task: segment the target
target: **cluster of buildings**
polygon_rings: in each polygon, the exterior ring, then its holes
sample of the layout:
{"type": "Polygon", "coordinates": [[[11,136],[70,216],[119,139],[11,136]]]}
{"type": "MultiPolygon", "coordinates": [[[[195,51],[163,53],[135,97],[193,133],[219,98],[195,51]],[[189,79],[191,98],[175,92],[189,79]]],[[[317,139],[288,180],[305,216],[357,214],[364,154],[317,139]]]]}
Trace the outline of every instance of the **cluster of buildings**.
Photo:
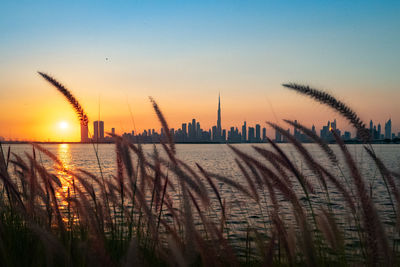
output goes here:
{"type": "MultiPolygon", "coordinates": [[[[395,132],[394,134],[392,131],[392,123],[390,118],[384,125],[384,133],[381,128],[381,124],[375,125],[371,119],[370,122],[369,127],[370,135],[372,140],[392,140],[396,138],[395,132]]],[[[400,138],[400,131],[397,136],[397,138],[400,138]]]]}
{"type": "MultiPolygon", "coordinates": [[[[220,96],[218,100],[217,123],[209,130],[202,129],[200,123],[194,119],[190,122],[182,124],[181,128],[177,129],[171,128],[170,133],[176,143],[258,143],[267,142],[267,133],[265,127],[261,128],[260,124],[257,124],[253,127],[248,127],[245,120],[241,128],[241,132],[237,127],[232,127],[228,130],[222,129],[221,122],[221,113],[220,96]]],[[[157,143],[164,139],[166,134],[162,128],[159,134],[155,129],[149,129],[137,134],[133,131],[129,133],[123,133],[123,137],[135,143],[157,143]]],[[[81,125],[81,142],[113,142],[112,137],[104,135],[104,121],[94,121],[93,126],[94,130],[92,138],[89,138],[88,126],[81,125]]],[[[357,141],[357,138],[352,138],[351,133],[346,131],[342,134],[335,121],[329,121],[320,131],[319,137],[327,142],[334,142],[334,138],[333,131],[345,141],[357,141]]],[[[372,141],[389,141],[400,137],[400,132],[396,135],[392,133],[391,118],[385,123],[384,132],[383,132],[379,123],[376,127],[370,120],[370,132],[372,141]]],[[[293,126],[293,135],[299,141],[305,143],[310,142],[309,137],[293,126]]],[[[284,143],[288,141],[279,131],[275,131],[275,136],[274,141],[278,143],[284,143]]],[[[315,127],[313,124],[312,131],[317,135],[315,127]]],[[[115,134],[115,128],[112,128],[110,133],[115,134]]],[[[286,129],[289,134],[290,129],[286,129]]]]}
{"type": "MultiPolygon", "coordinates": [[[[105,142],[103,143],[109,142],[113,142],[113,138],[110,136],[105,136],[104,127],[104,121],[94,121],[93,124],[93,136],[89,139],[90,133],[89,135],[88,125],[81,124],[81,142],[83,143],[92,142],[90,141],[97,142],[105,142]]],[[[114,136],[115,132],[115,128],[111,128],[111,132],[114,136]]]]}
{"type": "MultiPolygon", "coordinates": [[[[190,122],[182,124],[181,128],[177,129],[171,128],[169,133],[174,137],[174,141],[178,143],[227,143],[225,142],[234,143],[257,143],[266,142],[266,128],[261,128],[260,124],[256,124],[255,127],[247,127],[246,123],[245,121],[240,132],[237,127],[231,127],[227,132],[226,128],[222,130],[220,96],[218,100],[217,123],[210,129],[206,130],[202,129],[200,123],[194,119],[190,122]]],[[[144,132],[135,135],[134,130],[130,133],[124,133],[123,137],[135,142],[148,143],[158,142],[165,136],[164,129],[162,128],[160,134],[153,129],[150,129],[142,131],[144,132]]]]}

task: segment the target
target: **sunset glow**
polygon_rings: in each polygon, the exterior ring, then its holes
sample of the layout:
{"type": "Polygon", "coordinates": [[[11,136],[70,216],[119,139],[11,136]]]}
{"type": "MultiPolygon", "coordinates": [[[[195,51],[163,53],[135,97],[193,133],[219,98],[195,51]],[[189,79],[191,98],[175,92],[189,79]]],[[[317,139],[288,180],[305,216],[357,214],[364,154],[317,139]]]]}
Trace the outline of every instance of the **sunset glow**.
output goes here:
{"type": "MultiPolygon", "coordinates": [[[[315,124],[317,129],[336,118],[341,129],[352,130],[347,123],[329,109],[284,89],[281,84],[287,82],[298,82],[329,91],[353,107],[367,123],[371,119],[382,124],[392,116],[400,113],[400,105],[392,99],[399,99],[400,39],[399,1],[389,5],[372,1],[331,2],[322,4],[315,0],[312,6],[302,2],[268,1],[204,3],[187,2],[183,3],[120,3],[114,6],[88,1],[77,6],[60,3],[44,4],[27,2],[22,9],[13,1],[6,1],[2,7],[4,16],[0,19],[0,30],[7,38],[0,43],[0,137],[15,140],[61,141],[80,141],[80,121],[68,102],[56,89],[38,75],[37,71],[46,72],[65,85],[79,101],[89,116],[89,132],[93,134],[93,120],[105,121],[105,133],[115,128],[117,134],[148,129],[160,130],[160,125],[148,99],[150,95],[157,101],[171,128],[177,128],[194,118],[207,130],[216,123],[218,93],[221,92],[222,127],[239,126],[246,120],[249,125],[271,121],[281,123],[283,119],[296,119],[308,126],[315,124]],[[61,125],[60,118],[67,123],[61,125]],[[297,14],[302,14],[300,21],[297,14]]],[[[396,133],[400,130],[400,119],[393,118],[393,128],[396,133]]],[[[272,136],[272,130],[267,126],[267,135],[272,136]]]]}
{"type": "Polygon", "coordinates": [[[64,121],[60,121],[62,122],[59,122],[59,128],[62,130],[66,130],[69,126],[68,122],[64,121]]]}

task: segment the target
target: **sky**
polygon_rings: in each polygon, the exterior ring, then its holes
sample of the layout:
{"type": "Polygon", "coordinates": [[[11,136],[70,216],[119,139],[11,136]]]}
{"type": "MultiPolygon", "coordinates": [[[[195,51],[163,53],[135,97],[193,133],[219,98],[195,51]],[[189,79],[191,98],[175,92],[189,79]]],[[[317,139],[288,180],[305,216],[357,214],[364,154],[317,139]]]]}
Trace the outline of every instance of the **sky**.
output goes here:
{"type": "MultiPolygon", "coordinates": [[[[352,107],[368,125],[370,120],[382,124],[391,117],[394,131],[400,132],[400,50],[400,1],[158,1],[14,1],[2,0],[0,4],[0,136],[7,139],[46,141],[80,141],[79,122],[72,108],[60,93],[38,75],[37,71],[45,72],[64,84],[77,98],[86,111],[91,122],[98,119],[104,120],[106,133],[114,127],[119,134],[151,128],[159,129],[160,125],[149,101],[149,95],[156,100],[172,128],[179,128],[182,122],[188,122],[195,117],[204,130],[216,125],[218,94],[221,93],[222,127],[241,126],[245,119],[250,126],[259,123],[264,127],[266,120],[283,124],[282,119],[295,119],[310,127],[313,123],[318,129],[329,120],[338,119],[338,128],[351,131],[349,124],[328,108],[282,87],[282,83],[295,82],[326,90],[352,107]]],[[[268,135],[273,136],[272,130],[267,128],[268,135]]]]}

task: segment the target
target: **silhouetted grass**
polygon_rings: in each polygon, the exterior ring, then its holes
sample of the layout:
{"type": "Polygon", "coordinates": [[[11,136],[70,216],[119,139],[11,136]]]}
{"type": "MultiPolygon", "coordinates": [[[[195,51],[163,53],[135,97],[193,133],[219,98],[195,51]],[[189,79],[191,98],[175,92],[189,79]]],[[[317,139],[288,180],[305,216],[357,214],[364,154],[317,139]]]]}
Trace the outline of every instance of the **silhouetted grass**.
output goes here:
{"type": "MultiPolygon", "coordinates": [[[[343,142],[335,135],[340,155],[303,125],[285,120],[316,142],[331,163],[326,168],[294,137],[275,124],[269,124],[286,137],[307,165],[309,172],[298,166],[272,139],[267,147],[254,147],[255,154],[250,155],[230,144],[241,179],[236,179],[211,172],[199,164],[191,166],[179,159],[172,137],[167,135],[166,143],[162,143],[162,152],[155,148],[150,155],[145,153],[141,145],[132,143],[119,136],[114,136],[116,144],[116,174],[106,179],[82,169],[69,170],[56,155],[34,143],[32,152],[21,156],[9,151],[5,152],[0,143],[0,262],[5,266],[162,266],[166,265],[179,266],[240,266],[281,266],[304,265],[314,266],[381,265],[395,265],[399,263],[400,250],[397,243],[399,238],[398,217],[399,202],[398,174],[389,170],[369,146],[366,151],[376,165],[387,188],[388,198],[394,197],[392,224],[383,224],[373,199],[368,191],[368,177],[363,177],[361,170],[343,142]],[[221,191],[220,185],[233,191],[237,199],[244,200],[244,205],[235,207],[236,199],[228,199],[221,191]],[[237,208],[246,216],[239,225],[247,230],[236,229],[233,208],[237,208]],[[337,166],[348,169],[347,184],[332,168],[337,166]],[[45,168],[38,157],[37,153],[50,159],[54,164],[54,168],[45,168]],[[338,214],[330,198],[333,191],[342,199],[334,205],[346,211],[338,214]],[[253,223],[251,216],[262,216],[263,226],[253,223]],[[261,212],[255,215],[249,206],[257,206],[261,212]],[[72,179],[63,179],[66,174],[72,179]]],[[[365,125],[352,110],[326,93],[295,85],[289,86],[337,109],[360,131],[365,125]]],[[[39,73],[64,93],[77,111],[79,118],[87,118],[77,100],[52,77],[39,73]]],[[[170,133],[167,123],[156,102],[150,99],[165,132],[170,133]]]]}

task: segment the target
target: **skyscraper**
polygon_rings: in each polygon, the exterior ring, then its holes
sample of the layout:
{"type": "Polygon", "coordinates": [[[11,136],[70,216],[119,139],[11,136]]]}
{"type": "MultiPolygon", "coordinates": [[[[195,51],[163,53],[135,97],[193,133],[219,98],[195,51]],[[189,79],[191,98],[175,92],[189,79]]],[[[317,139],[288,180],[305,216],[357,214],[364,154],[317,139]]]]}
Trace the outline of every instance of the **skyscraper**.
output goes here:
{"type": "Polygon", "coordinates": [[[260,130],[261,128],[259,124],[256,124],[255,130],[256,128],[255,136],[256,142],[258,142],[262,139],[260,138],[261,136],[260,134],[261,130],[260,130]]]}
{"type": "Polygon", "coordinates": [[[182,123],[182,127],[183,141],[186,141],[187,139],[187,125],[186,123],[182,123]]]}
{"type": "Polygon", "coordinates": [[[391,139],[392,137],[391,121],[391,119],[389,119],[385,124],[385,139],[391,139]]]}
{"type": "Polygon", "coordinates": [[[100,140],[103,140],[104,138],[104,121],[100,121],[99,124],[99,128],[100,140]]]}
{"type": "Polygon", "coordinates": [[[247,132],[246,121],[244,121],[244,123],[242,127],[242,134],[241,139],[242,137],[242,142],[246,142],[247,140],[247,132]]]}
{"type": "Polygon", "coordinates": [[[98,121],[94,121],[93,124],[93,139],[94,141],[98,141],[99,137],[99,130],[98,121]]]}
{"type": "Polygon", "coordinates": [[[379,122],[378,127],[377,133],[378,132],[377,134],[378,136],[378,139],[381,139],[381,125],[379,122]]]}
{"type": "Polygon", "coordinates": [[[88,127],[87,123],[85,124],[81,122],[81,142],[87,142],[89,141],[88,134],[88,127]]]}
{"type": "Polygon", "coordinates": [[[248,141],[250,142],[254,142],[255,140],[255,131],[254,127],[249,127],[248,130],[248,141]]]}
{"type": "MultiPolygon", "coordinates": [[[[299,138],[300,132],[298,129],[299,128],[294,127],[293,132],[294,132],[294,136],[297,140],[301,139],[299,138]]],[[[298,123],[296,119],[295,121],[294,121],[296,125],[298,123]]]]}
{"type": "Polygon", "coordinates": [[[219,93],[218,105],[218,109],[217,126],[217,136],[218,140],[220,140],[222,136],[221,118],[221,114],[220,99],[220,95],[219,93]]]}
{"type": "Polygon", "coordinates": [[[212,129],[212,133],[211,137],[212,135],[212,139],[215,143],[217,140],[217,130],[216,126],[213,126],[212,129]]]}
{"type": "Polygon", "coordinates": [[[279,143],[282,142],[282,138],[281,133],[277,130],[275,130],[275,142],[279,143]]]}
{"type": "Polygon", "coordinates": [[[262,132],[262,141],[266,141],[267,140],[266,137],[266,129],[267,128],[263,127],[262,132]]]}
{"type": "Polygon", "coordinates": [[[104,139],[104,121],[94,121],[94,132],[93,139],[96,141],[100,141],[104,139]]]}

